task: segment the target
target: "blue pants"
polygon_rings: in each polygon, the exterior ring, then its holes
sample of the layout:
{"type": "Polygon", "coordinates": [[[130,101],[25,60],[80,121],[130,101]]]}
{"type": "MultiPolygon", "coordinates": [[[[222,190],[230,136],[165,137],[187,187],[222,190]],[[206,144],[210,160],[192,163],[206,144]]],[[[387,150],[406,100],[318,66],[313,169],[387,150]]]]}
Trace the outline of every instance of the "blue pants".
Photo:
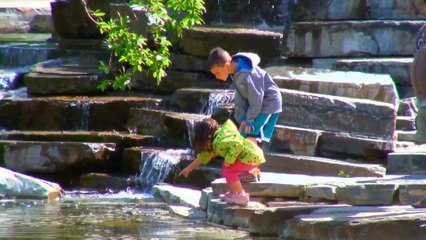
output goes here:
{"type": "Polygon", "coordinates": [[[271,138],[276,124],[280,113],[271,114],[267,114],[261,113],[255,118],[254,125],[255,129],[248,134],[245,134],[244,129],[242,127],[241,132],[242,136],[255,138],[259,141],[264,141],[269,142],[271,138]]]}

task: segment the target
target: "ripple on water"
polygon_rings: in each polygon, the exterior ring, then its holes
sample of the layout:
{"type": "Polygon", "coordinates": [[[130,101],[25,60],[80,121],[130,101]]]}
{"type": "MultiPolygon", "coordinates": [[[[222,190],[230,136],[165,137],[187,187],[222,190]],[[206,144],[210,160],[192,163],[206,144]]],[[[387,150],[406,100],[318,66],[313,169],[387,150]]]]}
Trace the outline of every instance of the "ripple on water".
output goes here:
{"type": "Polygon", "coordinates": [[[10,200],[0,202],[0,239],[18,238],[25,239],[44,239],[48,238],[61,239],[148,239],[152,238],[161,239],[253,239],[246,232],[227,229],[210,225],[201,220],[190,220],[179,217],[170,213],[166,204],[156,201],[150,194],[127,191],[115,193],[111,192],[103,193],[88,191],[68,191],[67,196],[52,204],[47,204],[46,201],[10,200]]]}

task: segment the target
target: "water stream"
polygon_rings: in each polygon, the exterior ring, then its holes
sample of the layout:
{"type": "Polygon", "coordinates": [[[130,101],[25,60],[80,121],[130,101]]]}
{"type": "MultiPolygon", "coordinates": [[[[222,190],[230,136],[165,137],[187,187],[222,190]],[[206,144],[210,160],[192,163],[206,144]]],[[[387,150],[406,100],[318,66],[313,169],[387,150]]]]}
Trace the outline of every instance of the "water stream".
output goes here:
{"type": "Polygon", "coordinates": [[[185,219],[170,213],[166,204],[157,201],[148,194],[128,192],[106,193],[75,191],[70,191],[66,197],[52,204],[48,204],[44,201],[0,201],[0,239],[186,239],[261,239],[248,236],[247,232],[234,230],[208,224],[203,219],[185,219]]]}

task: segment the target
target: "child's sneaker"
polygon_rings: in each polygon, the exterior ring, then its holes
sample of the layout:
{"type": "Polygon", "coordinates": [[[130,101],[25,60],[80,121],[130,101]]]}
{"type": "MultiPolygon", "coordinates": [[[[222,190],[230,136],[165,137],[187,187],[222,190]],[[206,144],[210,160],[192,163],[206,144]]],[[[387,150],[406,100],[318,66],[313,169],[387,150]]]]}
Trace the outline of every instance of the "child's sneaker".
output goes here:
{"type": "Polygon", "coordinates": [[[230,194],[226,197],[224,199],[225,202],[229,204],[242,205],[247,205],[249,201],[249,194],[235,193],[231,193],[233,194],[230,194]]]}
{"type": "Polygon", "coordinates": [[[225,201],[226,198],[229,198],[230,195],[235,194],[233,192],[229,191],[224,194],[220,194],[219,196],[220,200],[225,201]]]}
{"type": "Polygon", "coordinates": [[[254,169],[249,172],[245,172],[241,173],[238,175],[241,183],[243,184],[248,183],[255,182],[259,182],[260,180],[260,171],[257,167],[256,169],[254,169]]]}

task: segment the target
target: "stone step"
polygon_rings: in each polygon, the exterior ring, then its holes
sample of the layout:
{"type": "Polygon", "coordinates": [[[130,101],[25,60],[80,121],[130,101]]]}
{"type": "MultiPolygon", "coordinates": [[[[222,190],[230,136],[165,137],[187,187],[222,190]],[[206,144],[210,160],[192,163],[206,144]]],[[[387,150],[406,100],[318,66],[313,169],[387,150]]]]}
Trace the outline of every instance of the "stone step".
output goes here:
{"type": "Polygon", "coordinates": [[[2,166],[11,170],[23,173],[53,173],[57,174],[62,173],[74,173],[95,170],[104,171],[107,164],[108,156],[115,151],[116,143],[101,143],[79,142],[55,142],[33,141],[1,140],[0,143],[2,150],[1,158],[0,162],[2,166]]]}
{"type": "MultiPolygon", "coordinates": [[[[278,125],[282,125],[295,127],[347,133],[353,136],[359,136],[370,137],[378,139],[395,140],[396,113],[395,108],[392,104],[362,99],[341,97],[285,89],[281,89],[283,101],[283,111],[278,121],[278,125]]],[[[220,106],[216,106],[217,113],[212,113],[215,119],[221,122],[232,115],[233,104],[224,104],[223,108],[220,106]]],[[[190,99],[192,95],[201,95],[200,91],[191,90],[193,91],[185,91],[185,95],[184,99],[190,99]]]]}
{"type": "Polygon", "coordinates": [[[347,161],[356,160],[365,163],[385,163],[387,154],[394,151],[401,146],[409,146],[409,143],[399,142],[395,142],[391,140],[386,140],[351,136],[347,134],[330,132],[318,130],[277,125],[269,145],[263,149],[275,153],[287,153],[299,155],[314,156],[319,156],[329,158],[335,158],[347,161]]]}
{"type": "Polygon", "coordinates": [[[132,97],[118,96],[104,97],[100,96],[96,97],[80,97],[62,96],[60,97],[26,98],[6,99],[0,99],[0,125],[3,129],[12,130],[43,130],[70,131],[74,130],[97,131],[108,131],[112,130],[121,131],[128,131],[126,123],[129,116],[129,110],[136,107],[155,108],[160,108],[164,99],[149,97],[132,97]]]}
{"type": "Polygon", "coordinates": [[[120,147],[124,148],[128,147],[137,146],[155,146],[155,141],[154,137],[146,135],[141,135],[127,132],[107,131],[11,131],[1,130],[1,140],[31,141],[56,142],[82,142],[105,143],[116,143],[116,149],[120,147]]]}
{"type": "Polygon", "coordinates": [[[394,240],[405,239],[422,240],[426,234],[426,230],[422,227],[426,217],[426,209],[416,209],[409,206],[387,207],[362,207],[340,206],[342,207],[326,208],[315,210],[309,213],[296,216],[286,221],[286,226],[279,235],[285,239],[310,239],[327,240],[332,236],[336,239],[344,239],[351,235],[351,239],[385,239],[394,240]]]}
{"type": "Polygon", "coordinates": [[[206,75],[201,73],[195,72],[178,71],[170,70],[167,71],[167,76],[166,76],[160,80],[162,81],[158,84],[156,79],[152,77],[149,72],[145,71],[132,74],[131,84],[131,88],[138,90],[151,91],[163,93],[172,93],[177,90],[181,88],[188,88],[194,85],[198,82],[210,82],[214,80],[211,76],[206,78],[206,75]]]}
{"type": "Polygon", "coordinates": [[[414,236],[423,236],[423,230],[417,226],[423,221],[426,210],[409,206],[351,206],[346,204],[324,203],[312,203],[300,201],[292,201],[288,199],[278,201],[264,199],[260,204],[253,196],[247,206],[240,206],[230,205],[218,199],[210,187],[200,191],[164,184],[160,184],[153,187],[153,197],[170,205],[174,213],[187,218],[205,218],[207,213],[207,221],[215,224],[219,224],[235,228],[248,230],[252,235],[270,237],[274,236],[283,238],[312,239],[318,236],[325,240],[331,235],[337,235],[342,239],[355,232],[362,235],[355,239],[380,239],[383,235],[390,239],[422,239],[414,236]],[[395,225],[402,221],[408,232],[393,230],[395,225]],[[316,234],[305,233],[311,225],[316,234]],[[176,207],[185,207],[186,211],[176,211],[176,207]],[[326,235],[323,230],[325,224],[327,228],[326,235]],[[377,227],[370,231],[372,225],[377,227]],[[394,235],[387,234],[390,230],[394,235]]]}
{"type": "Polygon", "coordinates": [[[234,90],[211,89],[201,88],[182,88],[184,89],[179,89],[173,93],[172,97],[171,97],[169,106],[173,110],[180,112],[198,113],[206,115],[210,115],[214,113],[219,105],[233,102],[235,94],[234,90]]]}
{"type": "Polygon", "coordinates": [[[424,21],[399,21],[386,20],[382,21],[341,21],[319,22],[296,22],[291,24],[287,39],[282,43],[283,47],[282,55],[289,57],[302,57],[317,58],[328,57],[381,56],[412,56],[415,49],[417,32],[424,23],[424,21]]]}
{"type": "Polygon", "coordinates": [[[398,151],[391,153],[387,156],[387,163],[386,167],[389,174],[426,174],[426,166],[425,162],[426,152],[426,145],[416,145],[411,147],[401,149],[398,151]]]}
{"type": "Polygon", "coordinates": [[[234,54],[238,52],[256,52],[261,58],[263,64],[275,58],[280,56],[279,48],[283,35],[284,34],[267,31],[263,31],[246,28],[230,28],[208,27],[195,27],[191,29],[184,29],[183,38],[179,40],[179,45],[185,53],[196,56],[203,57],[207,57],[210,50],[215,47],[220,46],[225,49],[231,54],[234,54]],[[263,44],[252,44],[257,42],[263,44]]]}
{"type": "MultiPolygon", "coordinates": [[[[101,58],[105,55],[105,52],[88,50],[58,49],[56,43],[48,40],[46,36],[39,34],[26,34],[27,36],[15,34],[0,34],[0,66],[26,66],[36,64],[31,70],[34,72],[46,73],[53,74],[53,71],[56,70],[63,75],[65,70],[71,70],[71,65],[64,63],[67,61],[72,63],[73,58],[63,58],[59,59],[56,58],[67,56],[85,56],[86,59],[88,54],[101,58]],[[56,61],[51,59],[58,59],[56,61]]],[[[93,72],[97,72],[97,66],[93,64],[86,64],[89,62],[85,62],[78,67],[83,68],[89,66],[94,69],[93,72]]],[[[73,61],[77,62],[79,61],[75,60],[73,61]]]]}
{"type": "Polygon", "coordinates": [[[367,1],[357,0],[340,1],[336,0],[330,1],[318,1],[300,0],[295,2],[293,9],[292,7],[291,16],[293,21],[316,21],[321,20],[325,21],[336,20],[375,20],[384,19],[415,20],[426,19],[425,3],[421,1],[413,3],[409,1],[387,0],[371,0],[367,1]]]}
{"type": "MultiPolygon", "coordinates": [[[[410,72],[409,67],[413,60],[412,57],[385,57],[381,58],[355,58],[335,59],[329,68],[332,69],[342,71],[356,71],[368,73],[385,74],[389,74],[397,86],[411,86],[410,72]]],[[[318,60],[314,60],[314,67],[316,62],[321,61],[320,59],[318,60]]]]}
{"type": "Polygon", "coordinates": [[[408,131],[416,130],[415,117],[405,116],[397,116],[396,121],[396,128],[397,130],[408,131]]]}
{"type": "Polygon", "coordinates": [[[409,98],[414,96],[414,91],[411,84],[410,73],[409,67],[414,58],[411,57],[377,57],[373,58],[321,58],[312,60],[312,67],[323,69],[332,69],[340,71],[354,71],[379,74],[389,74],[395,84],[400,99],[409,98]]]}
{"type": "Polygon", "coordinates": [[[283,104],[283,111],[277,123],[281,125],[313,129],[325,130],[333,132],[339,132],[348,133],[353,136],[366,136],[379,139],[394,140],[395,136],[396,110],[392,104],[375,101],[342,97],[310,93],[293,90],[281,89],[283,104]]]}
{"type": "Polygon", "coordinates": [[[399,141],[414,142],[415,142],[415,135],[416,131],[405,131],[397,130],[396,132],[397,136],[397,140],[399,141]]]}
{"type": "Polygon", "coordinates": [[[50,40],[52,36],[51,34],[45,33],[0,33],[0,41],[5,43],[6,42],[18,42],[39,43],[45,42],[50,40]]]}
{"type": "Polygon", "coordinates": [[[192,136],[192,130],[194,123],[210,116],[198,114],[182,113],[169,111],[137,108],[130,109],[127,125],[131,132],[147,135],[151,135],[172,143],[173,143],[175,147],[189,147],[192,136]]]}
{"type": "Polygon", "coordinates": [[[21,33],[38,32],[51,33],[53,29],[53,24],[51,18],[50,5],[49,1],[40,1],[36,2],[32,1],[16,1],[8,3],[5,2],[0,5],[0,33],[21,33]]]}
{"type": "Polygon", "coordinates": [[[214,0],[206,0],[205,5],[206,11],[203,15],[203,19],[208,26],[229,27],[241,27],[273,31],[282,32],[283,28],[290,20],[291,6],[292,2],[288,1],[275,2],[253,1],[248,2],[241,0],[222,0],[219,5],[218,2],[214,0]]]}
{"type": "Polygon", "coordinates": [[[268,66],[265,70],[271,75],[280,88],[290,89],[322,94],[347,97],[373,100],[390,103],[396,105],[399,100],[395,85],[390,76],[382,74],[373,74],[358,72],[348,72],[323,69],[277,66],[268,66]]]}
{"type": "Polygon", "coordinates": [[[397,112],[397,115],[400,116],[413,117],[414,119],[417,115],[418,109],[416,105],[416,99],[415,97],[411,97],[409,98],[405,98],[400,100],[397,112]]]}
{"type": "Polygon", "coordinates": [[[291,12],[292,13],[291,17],[293,21],[318,21],[325,20],[323,21],[338,20],[362,20],[367,18],[366,10],[367,10],[365,1],[356,0],[340,1],[333,0],[331,1],[316,1],[302,0],[300,1],[295,1],[294,5],[291,12]]]}
{"type": "Polygon", "coordinates": [[[351,136],[347,134],[325,132],[320,135],[317,151],[317,155],[324,157],[334,158],[338,158],[361,161],[365,163],[377,163],[384,164],[386,161],[386,156],[390,153],[400,148],[411,146],[413,142],[398,141],[378,139],[362,137],[351,136]]]}
{"type": "MultiPolygon", "coordinates": [[[[262,173],[260,182],[244,184],[244,189],[253,197],[271,197],[280,198],[303,199],[312,202],[319,202],[330,201],[337,203],[362,206],[369,205],[375,206],[399,204],[413,204],[425,198],[426,188],[425,175],[386,175],[382,177],[339,177],[313,176],[297,174],[271,173],[263,172],[262,173]]],[[[217,196],[230,190],[223,177],[212,182],[212,187],[213,193],[217,196]]]]}
{"type": "Polygon", "coordinates": [[[87,94],[102,93],[97,87],[103,79],[103,74],[99,67],[99,62],[103,59],[99,59],[94,56],[87,56],[85,57],[81,57],[61,58],[40,63],[34,66],[25,77],[25,84],[29,93],[35,95],[85,95],[87,94]]]}
{"type": "Polygon", "coordinates": [[[261,171],[278,173],[301,174],[316,176],[336,176],[367,177],[383,177],[386,172],[386,168],[378,164],[367,164],[357,161],[346,161],[342,159],[332,159],[321,157],[286,154],[269,153],[265,154],[266,162],[260,166],[261,171]]]}
{"type": "Polygon", "coordinates": [[[423,1],[418,1],[414,3],[409,1],[387,0],[369,0],[369,8],[371,19],[397,19],[420,20],[426,20],[426,9],[425,11],[426,3],[423,1]]]}

